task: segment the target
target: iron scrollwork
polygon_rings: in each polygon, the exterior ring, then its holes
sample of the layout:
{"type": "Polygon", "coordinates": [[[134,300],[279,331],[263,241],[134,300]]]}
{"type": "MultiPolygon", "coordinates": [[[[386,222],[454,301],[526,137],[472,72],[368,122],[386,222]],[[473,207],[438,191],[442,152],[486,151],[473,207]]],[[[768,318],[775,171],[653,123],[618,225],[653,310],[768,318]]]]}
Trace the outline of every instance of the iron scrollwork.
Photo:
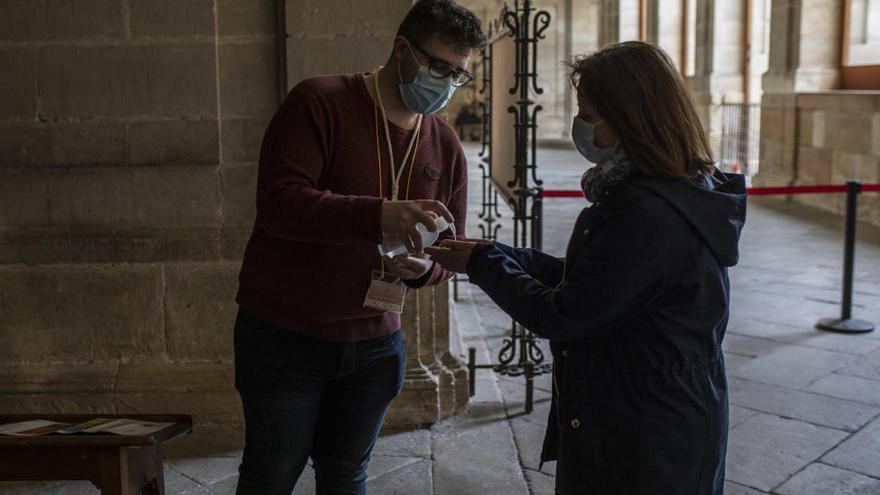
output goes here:
{"type": "MultiPolygon", "coordinates": [[[[492,183],[492,167],[500,164],[494,163],[491,155],[492,81],[492,43],[505,37],[513,38],[515,45],[515,65],[514,80],[509,90],[510,95],[518,95],[517,102],[506,110],[514,116],[515,151],[514,178],[507,184],[514,194],[507,200],[513,213],[513,237],[515,247],[529,247],[540,249],[542,245],[543,210],[542,206],[543,182],[537,176],[537,159],[536,154],[538,113],[544,109],[532,99],[530,93],[543,94],[544,90],[538,86],[537,50],[539,41],[544,39],[551,22],[551,14],[545,10],[535,11],[531,0],[516,0],[512,9],[505,4],[496,20],[489,24],[489,46],[481,52],[483,58],[482,105],[484,121],[480,168],[482,172],[482,208],[479,216],[482,221],[480,229],[484,238],[496,240],[499,227],[498,192],[492,183]]],[[[473,349],[469,354],[469,368],[472,385],[476,368],[489,368],[500,374],[510,376],[526,376],[526,412],[531,412],[533,405],[533,376],[551,372],[552,367],[538,343],[538,338],[526,328],[512,321],[510,336],[504,339],[495,364],[476,366],[473,349]]]]}

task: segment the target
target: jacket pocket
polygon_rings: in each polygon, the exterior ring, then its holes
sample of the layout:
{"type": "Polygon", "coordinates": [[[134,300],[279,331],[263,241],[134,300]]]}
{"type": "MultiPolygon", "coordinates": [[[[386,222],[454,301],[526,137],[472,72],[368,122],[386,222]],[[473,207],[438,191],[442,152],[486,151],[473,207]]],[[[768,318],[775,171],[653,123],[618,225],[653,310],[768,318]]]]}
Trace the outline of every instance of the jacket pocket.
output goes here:
{"type": "Polygon", "coordinates": [[[585,384],[581,380],[573,384],[571,376],[564,376],[565,382],[560,389],[558,414],[559,448],[560,462],[569,461],[579,465],[584,464],[595,464],[600,462],[602,458],[602,427],[596,420],[595,406],[592,399],[583,388],[585,384]]]}

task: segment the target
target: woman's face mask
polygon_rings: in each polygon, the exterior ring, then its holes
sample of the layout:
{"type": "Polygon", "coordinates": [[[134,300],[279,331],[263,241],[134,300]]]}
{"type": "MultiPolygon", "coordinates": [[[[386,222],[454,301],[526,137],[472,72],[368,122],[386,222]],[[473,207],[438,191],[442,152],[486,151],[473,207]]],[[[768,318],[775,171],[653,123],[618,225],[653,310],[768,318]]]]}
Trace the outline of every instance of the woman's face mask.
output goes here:
{"type": "Polygon", "coordinates": [[[604,148],[599,147],[595,143],[595,127],[604,122],[601,120],[594,124],[587,121],[579,117],[575,117],[573,121],[572,130],[572,138],[575,145],[579,152],[588,160],[594,163],[600,163],[610,158],[613,154],[615,146],[604,148]]]}
{"type": "MultiPolygon", "coordinates": [[[[418,70],[415,78],[412,82],[399,84],[399,90],[404,103],[411,112],[422,114],[433,114],[444,108],[452,97],[456,89],[453,85],[451,77],[440,79],[432,76],[428,68],[420,64],[410,45],[409,49],[412,56],[418,66],[418,70]]],[[[398,63],[398,71],[401,82],[400,67],[398,63]]]]}

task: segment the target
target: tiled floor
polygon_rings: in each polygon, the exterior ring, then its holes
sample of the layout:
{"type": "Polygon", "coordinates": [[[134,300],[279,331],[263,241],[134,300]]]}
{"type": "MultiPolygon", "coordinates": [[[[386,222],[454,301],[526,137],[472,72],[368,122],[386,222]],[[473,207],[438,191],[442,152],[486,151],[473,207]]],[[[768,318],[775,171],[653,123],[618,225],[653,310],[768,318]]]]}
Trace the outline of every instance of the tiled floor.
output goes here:
{"type": "MultiPolygon", "coordinates": [[[[752,200],[747,225],[743,235],[741,264],[731,271],[733,289],[731,323],[725,343],[732,404],[726,495],[768,494],[797,495],[880,494],[880,331],[862,335],[829,334],[812,329],[818,318],[836,316],[840,298],[841,218],[791,204],[752,200]]],[[[380,495],[470,495],[553,494],[554,464],[539,466],[538,457],[549,406],[549,377],[537,379],[536,408],[531,415],[522,415],[523,387],[522,378],[500,377],[484,371],[478,375],[477,391],[467,414],[424,430],[380,438],[370,467],[368,492],[380,495]]],[[[482,293],[462,284],[455,315],[464,346],[475,346],[480,363],[495,358],[511,323],[482,293]]],[[[168,464],[166,476],[167,494],[233,494],[236,480],[237,452],[227,456],[173,461],[168,464]]],[[[854,314],[880,324],[880,229],[861,226],[857,255],[854,314]]],[[[584,205],[581,200],[558,200],[545,204],[545,248],[554,254],[562,254],[574,217],[584,205]]],[[[548,149],[538,156],[549,188],[576,188],[584,166],[576,152],[548,149]]],[[[31,485],[0,483],[0,493],[31,494],[97,494],[95,488],[83,483],[31,485]]],[[[474,165],[471,190],[471,235],[478,233],[479,178],[474,165]]],[[[314,493],[312,472],[307,470],[294,494],[314,493]]],[[[507,224],[500,238],[511,235],[507,224]]]]}

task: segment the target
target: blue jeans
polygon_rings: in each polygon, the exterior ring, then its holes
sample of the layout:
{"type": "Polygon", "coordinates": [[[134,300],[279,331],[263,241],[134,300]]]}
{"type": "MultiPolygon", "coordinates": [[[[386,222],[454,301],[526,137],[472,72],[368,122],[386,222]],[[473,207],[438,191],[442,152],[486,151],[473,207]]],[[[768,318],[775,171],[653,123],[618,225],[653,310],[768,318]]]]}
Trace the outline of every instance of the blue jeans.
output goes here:
{"type": "Polygon", "coordinates": [[[235,325],[235,385],[241,397],[244,412],[246,441],[236,495],[290,495],[309,458],[313,460],[318,495],[364,494],[367,465],[387,409],[402,387],[406,360],[406,346],[400,332],[356,343],[337,343],[310,338],[277,328],[240,308],[235,325]]]}

